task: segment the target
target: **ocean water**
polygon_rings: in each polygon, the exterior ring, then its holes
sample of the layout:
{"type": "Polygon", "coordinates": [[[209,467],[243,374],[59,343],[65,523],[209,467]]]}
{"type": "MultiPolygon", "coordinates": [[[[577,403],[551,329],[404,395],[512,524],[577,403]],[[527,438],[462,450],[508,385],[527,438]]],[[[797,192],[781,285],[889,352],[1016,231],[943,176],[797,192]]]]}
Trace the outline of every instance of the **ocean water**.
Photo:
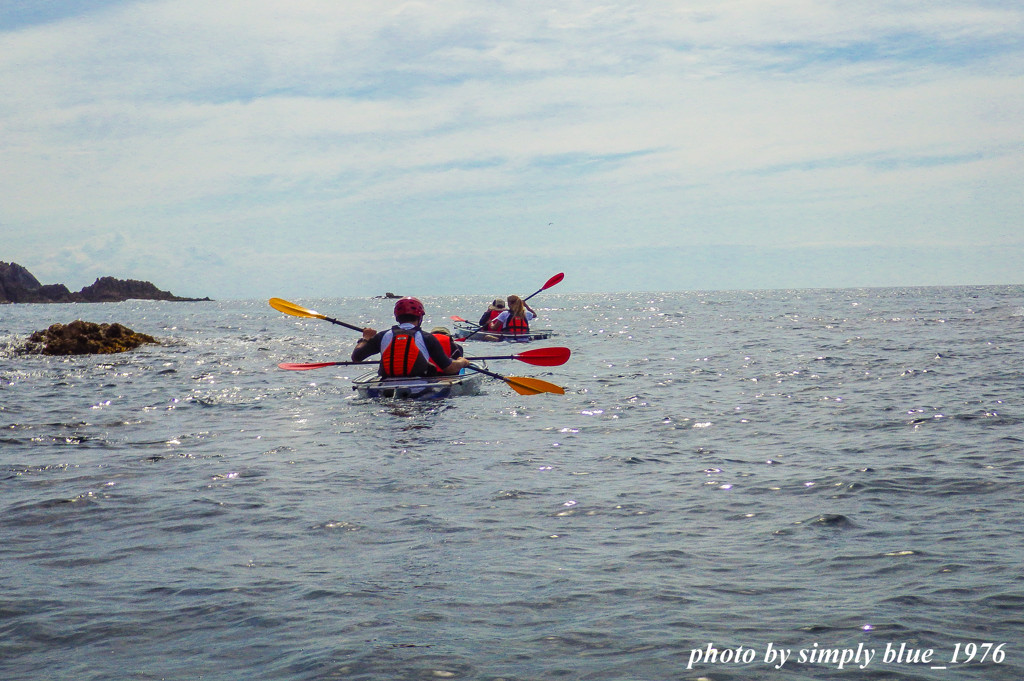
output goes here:
{"type": "MultiPolygon", "coordinates": [[[[769,679],[1020,680],[1024,674],[1024,286],[576,295],[545,291],[531,301],[557,337],[528,346],[466,343],[469,356],[568,345],[574,357],[562,367],[536,367],[512,360],[491,361],[491,370],[556,382],[567,394],[519,396],[500,380],[488,379],[481,395],[429,403],[358,401],[351,390],[352,366],[287,373],[277,363],[346,360],[357,334],[324,321],[283,316],[261,301],[0,306],[0,679],[236,680],[407,679],[604,680],[769,679]],[[77,319],[124,324],[163,341],[121,356],[15,357],[10,349],[33,331],[77,319]]],[[[294,301],[344,321],[381,327],[388,323],[389,301],[351,298],[294,301]]],[[[488,300],[478,297],[423,298],[435,326],[454,314],[476,319],[488,300]]]]}

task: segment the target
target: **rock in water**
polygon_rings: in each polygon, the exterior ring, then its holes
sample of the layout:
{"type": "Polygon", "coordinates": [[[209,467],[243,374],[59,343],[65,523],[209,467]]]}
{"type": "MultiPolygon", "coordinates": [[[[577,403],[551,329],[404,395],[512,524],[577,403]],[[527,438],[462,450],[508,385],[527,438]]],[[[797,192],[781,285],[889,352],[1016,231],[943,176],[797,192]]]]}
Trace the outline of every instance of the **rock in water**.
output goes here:
{"type": "Polygon", "coordinates": [[[89,354],[112,354],[134,349],[143,344],[158,344],[157,340],[148,334],[138,333],[120,324],[99,324],[79,320],[66,324],[54,324],[44,331],[38,331],[32,334],[20,352],[27,354],[64,355],[89,354]]]}
{"type": "Polygon", "coordinates": [[[153,284],[149,282],[129,279],[125,280],[109,277],[100,277],[92,285],[85,287],[77,294],[72,294],[76,299],[85,302],[116,302],[133,299],[148,300],[179,301],[195,301],[199,299],[180,297],[159,289],[153,284]]]}

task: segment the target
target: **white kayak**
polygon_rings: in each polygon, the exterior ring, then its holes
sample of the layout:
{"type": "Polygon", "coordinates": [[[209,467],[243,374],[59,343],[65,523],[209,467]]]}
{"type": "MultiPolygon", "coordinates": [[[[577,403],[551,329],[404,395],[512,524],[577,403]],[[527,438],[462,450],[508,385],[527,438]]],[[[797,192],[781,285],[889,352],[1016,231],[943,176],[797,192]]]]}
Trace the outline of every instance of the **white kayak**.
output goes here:
{"type": "MultiPolygon", "coordinates": [[[[478,394],[484,374],[464,368],[459,374],[422,377],[393,377],[383,378],[375,370],[353,379],[353,389],[357,391],[359,397],[368,399],[383,398],[426,400],[478,394]]],[[[483,367],[484,363],[476,362],[483,367]]]]}
{"type": "Polygon", "coordinates": [[[471,324],[465,324],[459,323],[456,327],[454,338],[457,342],[470,341],[509,342],[527,342],[548,339],[555,335],[551,329],[531,329],[527,334],[513,334],[495,333],[484,331],[477,331],[478,326],[471,324]]]}

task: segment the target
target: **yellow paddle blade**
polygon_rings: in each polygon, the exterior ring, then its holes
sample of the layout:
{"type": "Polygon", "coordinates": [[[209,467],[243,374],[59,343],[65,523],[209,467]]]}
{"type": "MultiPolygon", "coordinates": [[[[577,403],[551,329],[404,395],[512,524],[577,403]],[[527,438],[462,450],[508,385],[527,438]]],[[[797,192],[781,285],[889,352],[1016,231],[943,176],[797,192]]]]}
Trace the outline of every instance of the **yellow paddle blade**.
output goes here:
{"type": "Polygon", "coordinates": [[[523,395],[534,395],[542,393],[565,394],[563,388],[554,384],[538,379],[527,377],[502,377],[514,391],[523,395]]]}
{"type": "Polygon", "coordinates": [[[324,319],[327,319],[326,315],[323,315],[290,302],[279,298],[272,298],[268,301],[271,307],[283,313],[294,316],[324,319]]]}

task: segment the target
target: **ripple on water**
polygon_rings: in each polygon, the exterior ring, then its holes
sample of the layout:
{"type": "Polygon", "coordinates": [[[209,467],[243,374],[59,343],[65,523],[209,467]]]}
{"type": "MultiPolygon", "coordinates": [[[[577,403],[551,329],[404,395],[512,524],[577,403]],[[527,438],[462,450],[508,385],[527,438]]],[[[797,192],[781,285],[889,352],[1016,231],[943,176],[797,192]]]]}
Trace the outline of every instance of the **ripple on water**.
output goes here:
{"type": "MultiPolygon", "coordinates": [[[[116,677],[128,668],[147,678],[273,678],[279,681],[330,678],[554,678],[758,679],[759,666],[686,668],[691,648],[711,642],[752,646],[906,642],[947,650],[959,640],[1020,640],[1018,499],[1024,466],[1020,461],[1019,330],[998,313],[1020,289],[871,290],[544,296],[574,359],[562,367],[524,372],[566,386],[567,395],[519,396],[495,380],[479,396],[428,405],[351,400],[350,372],[339,369],[306,376],[276,370],[277,362],[344,358],[353,339],[320,321],[283,318],[260,300],[181,306],[133,303],[115,308],[135,328],[155,327],[171,338],[167,345],[113,361],[1,360],[0,565],[0,618],[5,634],[0,670],[12,678],[116,677]],[[983,317],[963,314],[965,303],[991,311],[983,317]]],[[[381,300],[317,300],[314,308],[377,325],[390,317],[381,300]]],[[[868,669],[863,678],[948,679],[948,671],[868,669]]],[[[439,315],[467,312],[475,297],[431,300],[439,315]]],[[[1021,678],[1020,662],[977,671],[1021,678]]],[[[824,678],[822,669],[794,667],[792,678],[824,678]]],[[[33,327],[44,313],[29,306],[16,311],[33,327]]]]}

